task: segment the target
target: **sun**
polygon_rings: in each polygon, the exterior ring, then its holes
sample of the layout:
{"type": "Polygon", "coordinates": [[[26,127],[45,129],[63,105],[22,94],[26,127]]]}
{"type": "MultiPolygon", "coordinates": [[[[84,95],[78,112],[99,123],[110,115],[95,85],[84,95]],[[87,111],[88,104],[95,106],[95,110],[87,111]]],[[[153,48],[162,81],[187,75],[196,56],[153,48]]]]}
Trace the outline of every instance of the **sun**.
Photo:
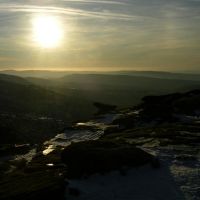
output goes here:
{"type": "Polygon", "coordinates": [[[32,22],[33,30],[33,39],[40,47],[45,48],[54,48],[60,45],[63,35],[63,33],[61,25],[59,21],[56,17],[50,16],[46,16],[46,15],[44,16],[38,16],[34,18],[32,22]]]}

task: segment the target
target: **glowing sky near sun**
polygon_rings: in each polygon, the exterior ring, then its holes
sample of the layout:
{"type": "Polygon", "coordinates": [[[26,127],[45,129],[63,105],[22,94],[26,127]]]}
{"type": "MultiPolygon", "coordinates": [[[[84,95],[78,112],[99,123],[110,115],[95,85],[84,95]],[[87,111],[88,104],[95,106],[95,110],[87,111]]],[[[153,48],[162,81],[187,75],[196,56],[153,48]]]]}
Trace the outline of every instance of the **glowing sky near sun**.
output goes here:
{"type": "Polygon", "coordinates": [[[54,17],[47,15],[39,15],[35,17],[32,22],[33,26],[33,39],[38,45],[39,46],[45,48],[56,48],[61,42],[63,34],[63,29],[58,20],[56,17],[54,17]]]}
{"type": "Polygon", "coordinates": [[[41,1],[37,0],[0,0],[0,69],[35,69],[98,70],[121,70],[125,69],[148,70],[200,70],[200,58],[199,54],[200,50],[200,0],[101,0],[45,0],[41,1]]]}

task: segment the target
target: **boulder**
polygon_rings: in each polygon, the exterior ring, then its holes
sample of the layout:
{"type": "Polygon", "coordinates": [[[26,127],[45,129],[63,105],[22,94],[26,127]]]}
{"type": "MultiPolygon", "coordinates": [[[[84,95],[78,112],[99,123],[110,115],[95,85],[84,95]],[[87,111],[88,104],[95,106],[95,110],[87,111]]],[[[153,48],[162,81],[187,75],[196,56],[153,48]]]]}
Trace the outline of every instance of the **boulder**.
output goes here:
{"type": "Polygon", "coordinates": [[[84,176],[84,175],[88,176],[96,173],[100,173],[104,174],[113,170],[119,170],[125,167],[134,167],[146,164],[152,162],[153,156],[142,150],[124,142],[117,141],[117,142],[108,141],[101,139],[95,141],[90,141],[75,143],[64,149],[61,155],[62,160],[67,166],[67,174],[66,172],[68,178],[79,178],[84,176]]]}

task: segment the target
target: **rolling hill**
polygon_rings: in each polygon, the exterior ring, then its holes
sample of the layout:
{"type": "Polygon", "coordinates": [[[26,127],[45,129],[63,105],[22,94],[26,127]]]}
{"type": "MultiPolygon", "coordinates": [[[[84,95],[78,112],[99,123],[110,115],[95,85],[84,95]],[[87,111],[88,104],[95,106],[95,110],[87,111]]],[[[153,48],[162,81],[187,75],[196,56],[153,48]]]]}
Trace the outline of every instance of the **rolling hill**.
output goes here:
{"type": "Polygon", "coordinates": [[[86,99],[90,101],[95,101],[109,104],[113,104],[124,107],[138,104],[143,97],[149,95],[158,95],[182,91],[186,91],[200,88],[200,82],[198,81],[168,79],[154,78],[138,76],[121,75],[95,74],[75,74],[71,75],[67,75],[61,78],[55,79],[48,79],[27,78],[27,80],[34,84],[52,91],[55,91],[59,93],[64,95],[68,94],[72,97],[79,96],[79,98],[86,99]]]}

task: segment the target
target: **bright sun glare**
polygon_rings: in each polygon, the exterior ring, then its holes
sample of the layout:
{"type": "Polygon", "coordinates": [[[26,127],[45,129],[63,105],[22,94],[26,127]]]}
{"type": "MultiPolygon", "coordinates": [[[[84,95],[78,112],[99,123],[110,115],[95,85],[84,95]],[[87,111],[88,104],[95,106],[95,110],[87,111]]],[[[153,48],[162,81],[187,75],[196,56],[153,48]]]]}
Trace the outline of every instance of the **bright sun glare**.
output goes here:
{"type": "Polygon", "coordinates": [[[57,47],[60,43],[63,36],[63,33],[61,25],[56,17],[50,16],[38,16],[33,19],[33,37],[34,41],[38,44],[43,48],[52,48],[57,47]]]}

